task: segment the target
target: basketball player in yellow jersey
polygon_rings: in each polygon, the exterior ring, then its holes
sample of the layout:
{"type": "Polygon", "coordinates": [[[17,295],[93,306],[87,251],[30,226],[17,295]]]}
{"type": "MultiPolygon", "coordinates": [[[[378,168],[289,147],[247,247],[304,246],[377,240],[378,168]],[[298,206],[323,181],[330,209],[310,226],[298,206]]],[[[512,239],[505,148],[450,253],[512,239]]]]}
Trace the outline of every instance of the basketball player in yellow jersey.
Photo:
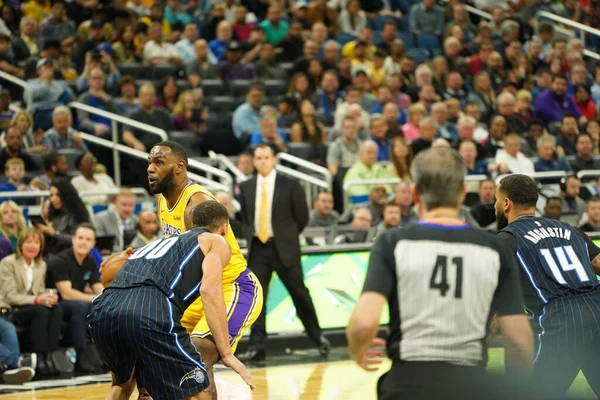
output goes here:
{"type": "MultiPolygon", "coordinates": [[[[152,148],[148,157],[148,177],[150,192],[157,195],[157,210],[162,231],[165,236],[184,233],[191,224],[190,211],[198,204],[207,200],[217,200],[211,193],[201,186],[189,181],[187,175],[187,155],[185,149],[178,143],[171,141],[165,141],[159,143],[152,148]]],[[[262,309],[263,300],[262,289],[256,277],[248,268],[244,257],[230,227],[226,239],[232,250],[231,260],[223,271],[223,289],[228,321],[229,341],[233,354],[243,334],[258,317],[262,309]]],[[[188,330],[196,347],[200,352],[208,373],[211,385],[208,389],[212,392],[213,400],[217,398],[216,389],[214,382],[213,366],[220,358],[205,317],[201,297],[187,308],[181,320],[182,326],[188,330]]]]}

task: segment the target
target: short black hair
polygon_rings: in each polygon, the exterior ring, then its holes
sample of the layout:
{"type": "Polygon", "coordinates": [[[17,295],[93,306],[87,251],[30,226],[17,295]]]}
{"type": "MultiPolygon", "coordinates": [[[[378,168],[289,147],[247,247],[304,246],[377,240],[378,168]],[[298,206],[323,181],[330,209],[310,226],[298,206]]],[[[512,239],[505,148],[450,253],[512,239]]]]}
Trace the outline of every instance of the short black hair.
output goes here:
{"type": "Polygon", "coordinates": [[[593,202],[600,202],[600,197],[596,196],[594,196],[590,198],[586,201],[586,204],[589,204],[593,202]]]}
{"type": "Polygon", "coordinates": [[[554,82],[557,79],[561,79],[567,81],[568,83],[568,79],[566,75],[562,73],[556,73],[552,75],[552,80],[550,81],[554,82]]]}
{"type": "Polygon", "coordinates": [[[47,154],[43,159],[43,160],[45,171],[51,171],[53,166],[55,166],[60,158],[64,157],[63,155],[56,152],[54,152],[47,154]]]}
{"type": "Polygon", "coordinates": [[[531,177],[521,174],[513,174],[505,177],[501,180],[499,190],[503,192],[516,206],[526,207],[527,208],[536,206],[538,199],[538,185],[531,177]]]}
{"type": "Polygon", "coordinates": [[[163,147],[168,147],[171,149],[171,153],[173,154],[180,159],[184,160],[187,166],[188,162],[188,156],[186,151],[184,147],[180,144],[174,141],[166,140],[168,141],[162,141],[154,145],[154,147],[165,146],[163,147]]]}
{"type": "Polygon", "coordinates": [[[194,207],[192,211],[192,226],[200,228],[204,228],[212,232],[216,231],[220,226],[229,221],[229,215],[227,209],[217,201],[209,200],[201,203],[194,207]]]}
{"type": "Polygon", "coordinates": [[[547,198],[546,203],[546,205],[553,201],[557,201],[561,203],[562,203],[562,201],[561,197],[556,196],[552,196],[552,197],[547,198]]]}
{"type": "Polygon", "coordinates": [[[75,229],[73,234],[74,236],[77,231],[77,230],[81,228],[86,229],[92,230],[93,231],[95,236],[96,236],[96,229],[93,224],[92,224],[88,222],[84,222],[79,224],[78,224],[75,229]]]}
{"type": "Polygon", "coordinates": [[[573,118],[573,119],[577,120],[576,115],[570,112],[566,112],[562,115],[560,123],[562,124],[563,123],[565,119],[569,118],[573,118]]]}
{"type": "Polygon", "coordinates": [[[257,148],[258,149],[263,148],[270,148],[274,156],[277,154],[277,151],[274,145],[273,145],[269,143],[263,142],[259,144],[253,149],[253,157],[255,156],[257,148]]]}
{"type": "Polygon", "coordinates": [[[583,132],[578,135],[577,135],[576,139],[576,143],[578,143],[579,139],[582,137],[588,137],[593,143],[593,140],[590,134],[586,132],[583,132]]]}
{"type": "Polygon", "coordinates": [[[540,119],[534,118],[527,124],[527,130],[528,130],[533,126],[540,126],[544,127],[544,123],[540,119]]]}
{"type": "Polygon", "coordinates": [[[539,23],[537,30],[538,34],[541,33],[553,33],[554,31],[554,26],[550,23],[546,21],[539,23]]]}

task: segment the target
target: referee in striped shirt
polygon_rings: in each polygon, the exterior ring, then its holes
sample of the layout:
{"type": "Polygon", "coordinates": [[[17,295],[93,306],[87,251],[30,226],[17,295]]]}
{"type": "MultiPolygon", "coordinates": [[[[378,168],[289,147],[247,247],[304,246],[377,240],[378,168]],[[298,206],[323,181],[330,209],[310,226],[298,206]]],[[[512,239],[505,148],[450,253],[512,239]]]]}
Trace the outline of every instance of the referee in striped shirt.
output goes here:
{"type": "Polygon", "coordinates": [[[414,196],[420,215],[419,222],[383,233],[373,245],[363,291],[347,327],[347,336],[350,355],[363,369],[372,370],[381,360],[382,352],[372,348],[385,344],[383,340],[376,338],[381,312],[385,303],[389,304],[390,319],[387,352],[392,361],[391,370],[380,378],[378,389],[379,399],[465,399],[516,398],[507,388],[513,385],[498,385],[485,374],[487,358],[486,334],[492,314],[497,313],[505,347],[506,369],[516,375],[527,376],[533,367],[533,339],[530,325],[524,311],[518,271],[514,257],[507,257],[507,251],[497,237],[469,226],[459,218],[459,208],[467,192],[464,183],[466,166],[458,154],[451,149],[437,148],[420,153],[412,163],[411,174],[415,185],[414,196]]]}

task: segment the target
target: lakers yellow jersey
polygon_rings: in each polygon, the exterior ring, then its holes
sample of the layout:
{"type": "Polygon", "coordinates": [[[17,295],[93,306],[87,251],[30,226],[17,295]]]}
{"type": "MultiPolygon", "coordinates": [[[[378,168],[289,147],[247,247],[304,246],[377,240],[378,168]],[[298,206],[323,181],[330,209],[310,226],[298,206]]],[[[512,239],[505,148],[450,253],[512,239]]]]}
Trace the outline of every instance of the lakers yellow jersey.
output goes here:
{"type": "MultiPolygon", "coordinates": [[[[184,216],[185,210],[190,199],[194,194],[200,192],[210,197],[216,201],[218,201],[210,192],[200,185],[196,184],[188,184],[173,207],[169,209],[166,199],[160,194],[157,200],[157,209],[162,230],[164,236],[177,235],[187,231],[184,220],[184,216]]],[[[247,264],[230,226],[229,225],[226,240],[230,245],[232,253],[230,261],[223,271],[223,283],[229,283],[237,279],[240,274],[246,270],[247,264]]]]}

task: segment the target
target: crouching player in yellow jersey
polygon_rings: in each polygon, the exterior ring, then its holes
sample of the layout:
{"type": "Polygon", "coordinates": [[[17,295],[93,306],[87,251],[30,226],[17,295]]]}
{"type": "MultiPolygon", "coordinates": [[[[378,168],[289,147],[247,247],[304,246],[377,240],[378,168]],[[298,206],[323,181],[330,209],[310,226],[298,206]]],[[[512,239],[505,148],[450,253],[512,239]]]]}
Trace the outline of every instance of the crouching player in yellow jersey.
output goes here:
{"type": "MultiPolygon", "coordinates": [[[[165,236],[184,233],[190,225],[190,211],[198,204],[207,200],[217,200],[212,194],[200,185],[191,183],[187,176],[187,154],[182,145],[172,141],[165,141],[157,144],[151,149],[148,159],[148,176],[150,192],[157,195],[157,210],[162,231],[165,236]]],[[[232,250],[232,254],[229,264],[223,269],[223,289],[228,321],[229,343],[233,354],[239,341],[244,333],[258,317],[262,309],[263,299],[262,289],[256,277],[250,270],[230,227],[226,239],[232,250]]],[[[201,297],[187,308],[181,320],[181,324],[190,333],[193,343],[200,352],[208,373],[211,384],[207,390],[210,390],[213,400],[217,398],[216,387],[214,380],[213,367],[220,357],[208,326],[201,297]]]]}

